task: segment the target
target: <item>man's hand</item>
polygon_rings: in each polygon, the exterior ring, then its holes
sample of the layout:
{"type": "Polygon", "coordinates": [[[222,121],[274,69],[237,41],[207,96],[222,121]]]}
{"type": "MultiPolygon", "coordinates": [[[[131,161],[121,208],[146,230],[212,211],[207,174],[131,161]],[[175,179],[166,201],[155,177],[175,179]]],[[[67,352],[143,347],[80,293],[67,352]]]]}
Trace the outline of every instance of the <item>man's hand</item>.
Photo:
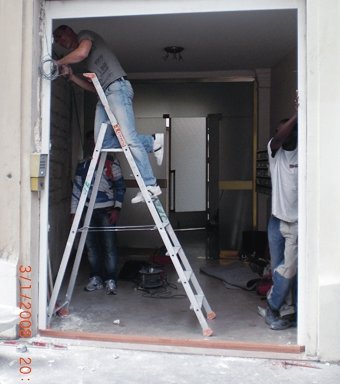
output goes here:
{"type": "Polygon", "coordinates": [[[71,67],[68,65],[62,65],[59,67],[59,71],[62,76],[67,79],[70,80],[70,79],[73,75],[73,71],[71,67]]]}
{"type": "Polygon", "coordinates": [[[119,218],[120,214],[120,210],[115,208],[113,209],[109,212],[109,221],[111,225],[115,225],[117,222],[119,218]]]}

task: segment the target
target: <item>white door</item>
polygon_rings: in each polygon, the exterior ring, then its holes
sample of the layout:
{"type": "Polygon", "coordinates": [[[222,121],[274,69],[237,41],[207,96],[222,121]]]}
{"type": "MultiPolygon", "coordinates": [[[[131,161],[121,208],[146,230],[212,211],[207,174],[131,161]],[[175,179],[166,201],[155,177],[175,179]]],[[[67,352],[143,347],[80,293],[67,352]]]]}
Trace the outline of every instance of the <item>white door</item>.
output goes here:
{"type": "Polygon", "coordinates": [[[197,117],[199,118],[173,118],[171,121],[171,166],[173,189],[172,209],[176,212],[193,212],[206,210],[206,118],[197,117]]]}

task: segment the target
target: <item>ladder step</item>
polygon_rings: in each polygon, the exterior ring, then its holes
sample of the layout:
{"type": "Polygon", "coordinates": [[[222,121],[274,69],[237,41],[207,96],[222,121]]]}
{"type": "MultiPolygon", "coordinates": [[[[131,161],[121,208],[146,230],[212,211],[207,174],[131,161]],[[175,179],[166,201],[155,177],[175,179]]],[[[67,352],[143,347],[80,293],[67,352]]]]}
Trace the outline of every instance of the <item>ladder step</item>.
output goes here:
{"type": "Polygon", "coordinates": [[[202,308],[203,303],[204,295],[195,295],[195,296],[200,308],[202,308]]]}
{"type": "MultiPolygon", "coordinates": [[[[189,282],[193,274],[193,271],[191,270],[183,270],[183,272],[185,276],[186,281],[188,281],[189,282]]],[[[179,277],[178,282],[182,282],[183,283],[179,277]]]]}
{"type": "Polygon", "coordinates": [[[86,227],[82,227],[78,229],[78,232],[82,232],[87,230],[91,232],[95,232],[116,231],[143,231],[148,230],[153,231],[157,229],[156,225],[141,225],[137,226],[116,226],[98,227],[92,226],[86,227]]]}
{"type": "MultiPolygon", "coordinates": [[[[204,295],[194,295],[195,298],[197,302],[199,310],[200,309],[201,309],[203,305],[204,295]]],[[[193,306],[191,304],[190,309],[190,310],[194,310],[193,306]]]]}
{"type": "Polygon", "coordinates": [[[109,153],[114,152],[123,152],[123,149],[121,148],[104,148],[106,149],[101,149],[101,152],[105,152],[109,153]]]}
{"type": "MultiPolygon", "coordinates": [[[[179,246],[175,246],[173,247],[174,253],[174,255],[178,255],[179,252],[182,248],[179,246]]],[[[169,252],[168,251],[164,254],[167,256],[170,256],[169,252]]]]}
{"type": "Polygon", "coordinates": [[[183,271],[185,275],[187,280],[189,281],[190,280],[193,273],[193,271],[191,270],[185,270],[183,271]]]}

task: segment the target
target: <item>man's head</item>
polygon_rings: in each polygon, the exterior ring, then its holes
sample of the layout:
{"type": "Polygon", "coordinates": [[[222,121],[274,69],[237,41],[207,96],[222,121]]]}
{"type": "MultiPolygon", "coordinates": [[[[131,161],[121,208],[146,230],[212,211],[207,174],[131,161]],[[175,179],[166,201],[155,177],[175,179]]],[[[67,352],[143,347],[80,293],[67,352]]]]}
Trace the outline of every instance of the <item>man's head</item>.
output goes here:
{"type": "Polygon", "coordinates": [[[78,38],[76,33],[69,26],[65,25],[60,26],[54,30],[53,34],[54,40],[57,44],[66,49],[73,49],[77,48],[78,44],[78,38]]]}

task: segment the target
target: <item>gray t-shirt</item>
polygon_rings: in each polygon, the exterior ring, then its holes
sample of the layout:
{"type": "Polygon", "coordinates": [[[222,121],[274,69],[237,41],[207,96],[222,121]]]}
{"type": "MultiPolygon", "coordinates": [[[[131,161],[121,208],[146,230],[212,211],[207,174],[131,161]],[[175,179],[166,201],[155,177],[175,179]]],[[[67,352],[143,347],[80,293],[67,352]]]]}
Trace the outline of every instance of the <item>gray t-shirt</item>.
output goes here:
{"type": "Polygon", "coordinates": [[[83,40],[92,40],[92,47],[90,52],[85,62],[88,71],[96,74],[100,83],[104,90],[111,83],[117,79],[121,77],[126,76],[126,72],[124,71],[117,58],[114,54],[109,48],[103,39],[99,35],[94,32],[86,30],[78,32],[78,39],[80,43],[83,40]]]}

